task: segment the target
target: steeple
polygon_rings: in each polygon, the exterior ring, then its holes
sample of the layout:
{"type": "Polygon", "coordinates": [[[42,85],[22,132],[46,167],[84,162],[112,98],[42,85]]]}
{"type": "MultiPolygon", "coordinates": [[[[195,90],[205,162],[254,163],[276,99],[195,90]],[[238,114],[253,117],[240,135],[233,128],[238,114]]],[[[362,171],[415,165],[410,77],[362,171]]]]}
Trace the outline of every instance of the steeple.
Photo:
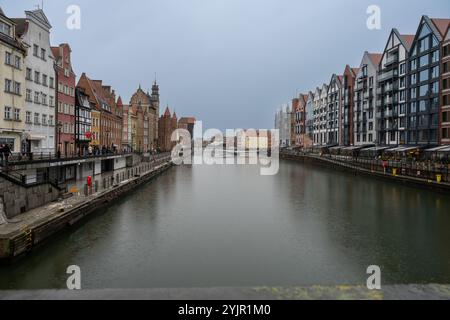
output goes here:
{"type": "Polygon", "coordinates": [[[170,111],[168,106],[167,105],[164,115],[164,117],[171,117],[170,111]]]}
{"type": "Polygon", "coordinates": [[[154,97],[158,97],[159,95],[159,86],[156,81],[157,80],[155,80],[152,86],[152,96],[154,97]]]}

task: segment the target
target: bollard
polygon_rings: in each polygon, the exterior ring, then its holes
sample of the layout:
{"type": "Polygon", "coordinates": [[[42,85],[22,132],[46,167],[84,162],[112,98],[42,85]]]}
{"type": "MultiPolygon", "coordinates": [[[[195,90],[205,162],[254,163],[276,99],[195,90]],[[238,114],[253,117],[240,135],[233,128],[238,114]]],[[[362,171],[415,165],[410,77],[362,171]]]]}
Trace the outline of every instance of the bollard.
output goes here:
{"type": "Polygon", "coordinates": [[[87,184],[85,184],[84,187],[84,195],[87,196],[89,195],[89,188],[87,184]]]}
{"type": "Polygon", "coordinates": [[[442,175],[438,174],[437,176],[436,174],[436,179],[437,183],[441,183],[442,179],[442,175]]]}
{"type": "Polygon", "coordinates": [[[97,193],[98,191],[99,186],[99,182],[96,180],[95,179],[94,186],[94,192],[97,193]]]}

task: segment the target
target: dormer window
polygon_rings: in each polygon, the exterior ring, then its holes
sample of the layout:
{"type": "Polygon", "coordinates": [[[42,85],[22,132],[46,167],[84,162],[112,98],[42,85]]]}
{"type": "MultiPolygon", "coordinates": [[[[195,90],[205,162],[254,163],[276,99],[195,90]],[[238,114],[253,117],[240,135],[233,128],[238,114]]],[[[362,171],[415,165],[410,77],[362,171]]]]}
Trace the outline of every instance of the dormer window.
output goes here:
{"type": "Polygon", "coordinates": [[[1,21],[0,22],[0,32],[10,37],[11,37],[11,26],[1,21]]]}

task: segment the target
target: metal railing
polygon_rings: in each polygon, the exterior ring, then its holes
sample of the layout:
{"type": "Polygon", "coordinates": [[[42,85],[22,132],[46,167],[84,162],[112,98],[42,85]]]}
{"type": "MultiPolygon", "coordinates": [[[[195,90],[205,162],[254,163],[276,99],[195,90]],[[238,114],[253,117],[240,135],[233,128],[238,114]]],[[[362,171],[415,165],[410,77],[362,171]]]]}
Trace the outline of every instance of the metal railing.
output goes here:
{"type": "MultiPolygon", "coordinates": [[[[53,153],[14,153],[0,162],[0,166],[15,165],[25,163],[39,162],[68,161],[79,160],[83,160],[91,158],[103,158],[105,157],[130,155],[134,154],[141,155],[146,154],[141,152],[131,151],[119,151],[103,150],[99,150],[90,154],[88,153],[78,154],[80,153],[61,154],[61,155],[53,153]]],[[[147,153],[151,155],[155,153],[153,153],[147,153]]]]}
{"type": "Polygon", "coordinates": [[[308,151],[306,152],[283,150],[281,154],[296,156],[307,156],[312,158],[316,158],[320,160],[326,160],[342,166],[354,169],[364,169],[373,172],[396,176],[402,176],[409,177],[426,181],[438,181],[444,183],[450,183],[450,164],[443,161],[433,161],[429,160],[415,161],[412,159],[389,159],[385,160],[381,159],[370,159],[368,158],[328,154],[322,154],[316,150],[313,152],[308,151]]]}

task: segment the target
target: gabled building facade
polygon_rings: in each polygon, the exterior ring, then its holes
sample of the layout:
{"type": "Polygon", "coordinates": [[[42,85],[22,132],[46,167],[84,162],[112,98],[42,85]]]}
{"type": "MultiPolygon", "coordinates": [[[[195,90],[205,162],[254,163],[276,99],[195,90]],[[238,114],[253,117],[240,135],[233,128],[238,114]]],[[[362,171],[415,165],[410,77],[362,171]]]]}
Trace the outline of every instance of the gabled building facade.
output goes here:
{"type": "Polygon", "coordinates": [[[298,145],[296,145],[296,113],[299,107],[300,102],[298,97],[296,97],[292,99],[291,104],[290,126],[290,136],[291,146],[294,147],[298,147],[298,145]]]}
{"type": "Polygon", "coordinates": [[[354,145],[367,145],[377,143],[377,121],[375,116],[376,100],[376,92],[378,68],[382,56],[383,55],[365,52],[361,62],[356,80],[355,98],[353,119],[354,127],[354,145]]]}
{"type": "Polygon", "coordinates": [[[326,146],[328,141],[327,137],[328,133],[327,131],[328,117],[328,84],[324,84],[320,89],[320,93],[315,95],[316,100],[317,98],[316,113],[316,128],[315,132],[316,134],[317,140],[315,144],[317,146],[326,146]]]}
{"type": "Polygon", "coordinates": [[[294,144],[297,147],[304,147],[305,122],[305,112],[308,96],[304,94],[300,94],[298,98],[298,102],[294,111],[293,109],[294,123],[294,133],[295,137],[294,144]]]}
{"type": "Polygon", "coordinates": [[[397,29],[393,29],[391,32],[384,50],[382,58],[380,62],[379,69],[377,92],[378,101],[377,102],[377,118],[379,123],[378,130],[378,143],[381,145],[402,145],[406,144],[407,114],[407,89],[408,55],[415,35],[403,35],[399,33],[397,29]]]}
{"type": "Polygon", "coordinates": [[[172,134],[177,128],[178,123],[175,111],[172,116],[168,107],[167,106],[165,113],[160,117],[159,122],[158,128],[159,132],[158,135],[159,139],[158,144],[158,149],[163,152],[170,152],[176,144],[176,142],[172,141],[172,134]]]}
{"type": "Polygon", "coordinates": [[[55,64],[57,88],[57,104],[56,123],[58,132],[57,137],[57,150],[61,155],[66,156],[75,154],[76,137],[75,136],[75,98],[76,76],[73,70],[71,62],[71,47],[66,43],[60,45],[57,47],[52,47],[52,52],[55,59],[55,64]]]}
{"type": "Polygon", "coordinates": [[[307,96],[306,105],[304,115],[305,120],[304,125],[304,131],[303,144],[304,148],[309,148],[313,147],[314,143],[314,122],[315,118],[314,113],[314,105],[315,107],[314,100],[314,94],[310,91],[307,96]]]}
{"type": "Polygon", "coordinates": [[[446,145],[450,144],[450,25],[445,34],[444,40],[442,44],[442,48],[441,75],[441,104],[442,108],[441,113],[441,126],[440,130],[441,134],[440,139],[440,143],[446,145]]]}
{"type": "Polygon", "coordinates": [[[55,154],[56,144],[55,136],[56,106],[56,78],[54,66],[54,59],[50,44],[50,33],[51,25],[44,13],[41,9],[31,11],[25,11],[26,18],[13,19],[16,23],[16,34],[27,48],[28,51],[25,60],[25,72],[26,80],[25,107],[26,111],[25,120],[25,136],[22,151],[27,153],[31,152],[36,153],[55,154]]]}
{"type": "Polygon", "coordinates": [[[20,152],[21,149],[24,130],[25,112],[25,71],[24,62],[27,51],[20,41],[17,40],[15,35],[16,29],[16,23],[5,15],[0,7],[0,57],[4,62],[0,62],[0,144],[7,144],[10,148],[12,152],[20,152]]]}
{"type": "Polygon", "coordinates": [[[409,60],[409,91],[408,130],[407,142],[411,145],[416,145],[431,146],[438,145],[440,141],[440,119],[441,115],[440,86],[441,74],[440,70],[441,64],[441,46],[444,39],[444,35],[447,30],[449,20],[441,19],[431,19],[427,16],[423,16],[420,22],[410,51],[409,60]]]}
{"type": "Polygon", "coordinates": [[[340,118],[342,86],[342,76],[333,74],[330,81],[328,88],[327,114],[326,137],[326,144],[331,146],[339,144],[340,128],[340,118]]]}
{"type": "Polygon", "coordinates": [[[340,136],[339,144],[343,146],[350,146],[354,145],[353,122],[355,81],[359,68],[352,68],[348,65],[346,65],[343,75],[342,82],[342,96],[340,116],[340,136]]]}
{"type": "Polygon", "coordinates": [[[92,117],[94,122],[93,129],[99,130],[98,135],[99,148],[105,148],[111,150],[117,150],[122,144],[121,140],[122,136],[122,106],[117,104],[114,90],[112,90],[110,86],[104,86],[101,80],[91,80],[84,72],[80,78],[78,83],[78,87],[82,88],[89,97],[89,101],[93,107],[99,114],[93,112],[92,117]],[[95,123],[98,118],[100,124],[95,123]]]}
{"type": "Polygon", "coordinates": [[[75,93],[76,98],[75,101],[75,148],[76,154],[80,155],[84,155],[88,153],[88,149],[91,144],[92,138],[92,118],[91,105],[89,102],[89,97],[85,94],[84,90],[80,88],[76,88],[75,93]]]}

